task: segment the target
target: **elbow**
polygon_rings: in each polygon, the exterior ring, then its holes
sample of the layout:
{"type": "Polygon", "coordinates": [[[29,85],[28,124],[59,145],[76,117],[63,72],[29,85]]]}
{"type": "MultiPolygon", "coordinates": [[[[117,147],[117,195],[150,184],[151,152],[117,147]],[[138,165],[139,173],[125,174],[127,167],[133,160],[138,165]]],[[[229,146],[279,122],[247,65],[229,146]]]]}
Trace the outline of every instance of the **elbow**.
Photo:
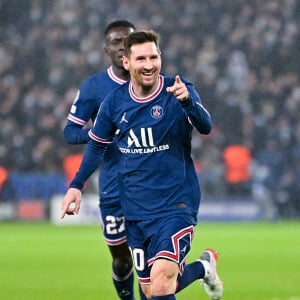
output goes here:
{"type": "Polygon", "coordinates": [[[70,129],[67,125],[64,129],[63,133],[64,139],[67,144],[75,144],[74,140],[72,139],[72,135],[70,131],[70,129]]]}
{"type": "Polygon", "coordinates": [[[64,139],[67,144],[71,144],[72,145],[77,144],[75,142],[70,139],[65,137],[64,139]]]}
{"type": "Polygon", "coordinates": [[[207,128],[204,128],[206,129],[202,130],[201,134],[206,135],[210,134],[211,130],[211,127],[207,128]]]}
{"type": "Polygon", "coordinates": [[[88,134],[89,128],[82,129],[82,126],[68,125],[64,128],[64,140],[69,144],[86,144],[90,139],[90,138],[88,134]]]}
{"type": "Polygon", "coordinates": [[[212,130],[208,130],[203,133],[205,135],[209,135],[211,131],[212,130]]]}
{"type": "Polygon", "coordinates": [[[204,135],[206,135],[210,134],[210,133],[212,129],[212,123],[211,121],[206,124],[204,125],[206,126],[202,126],[200,133],[204,135]]]}

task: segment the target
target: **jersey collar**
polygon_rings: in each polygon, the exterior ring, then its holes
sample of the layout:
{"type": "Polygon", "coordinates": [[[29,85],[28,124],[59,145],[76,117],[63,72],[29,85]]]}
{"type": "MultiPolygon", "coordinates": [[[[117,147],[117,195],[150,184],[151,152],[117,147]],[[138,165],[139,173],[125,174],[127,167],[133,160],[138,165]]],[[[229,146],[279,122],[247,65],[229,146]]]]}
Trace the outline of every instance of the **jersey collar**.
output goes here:
{"type": "Polygon", "coordinates": [[[107,70],[108,76],[115,82],[121,85],[125,83],[127,81],[125,80],[124,80],[116,76],[113,70],[112,66],[110,66],[107,70]]]}
{"type": "Polygon", "coordinates": [[[129,93],[132,99],[137,102],[142,103],[148,102],[154,99],[162,90],[164,83],[164,77],[160,75],[159,74],[158,81],[159,79],[159,83],[155,91],[150,95],[146,97],[139,97],[134,94],[132,83],[130,80],[129,84],[129,93]]]}

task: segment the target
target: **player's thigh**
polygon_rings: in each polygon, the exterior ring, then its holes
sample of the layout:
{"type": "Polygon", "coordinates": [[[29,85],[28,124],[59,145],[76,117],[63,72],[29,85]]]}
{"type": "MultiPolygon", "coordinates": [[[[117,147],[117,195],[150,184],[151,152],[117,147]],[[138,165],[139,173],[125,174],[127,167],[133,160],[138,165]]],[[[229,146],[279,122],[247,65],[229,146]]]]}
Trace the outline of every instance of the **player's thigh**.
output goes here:
{"type": "Polygon", "coordinates": [[[178,264],[173,261],[166,259],[158,259],[153,263],[150,274],[151,280],[153,283],[156,279],[160,282],[168,280],[172,281],[176,281],[179,271],[179,269],[178,264]]]}
{"type": "Polygon", "coordinates": [[[192,240],[194,235],[194,230],[195,222],[191,216],[187,214],[182,214],[178,215],[174,215],[165,217],[158,220],[154,226],[156,228],[156,232],[153,236],[148,246],[148,264],[150,268],[154,262],[159,259],[167,259],[176,263],[179,266],[180,274],[183,270],[184,264],[191,247],[192,240]]]}
{"type": "Polygon", "coordinates": [[[193,237],[195,221],[188,214],[183,214],[179,215],[174,215],[166,217],[142,221],[137,222],[129,221],[126,222],[126,227],[128,242],[140,282],[146,284],[150,284],[150,270],[156,259],[167,259],[172,261],[179,266],[181,272],[188,252],[190,251],[191,243],[193,237]]]}
{"type": "Polygon", "coordinates": [[[149,227],[147,226],[147,222],[141,221],[130,221],[126,220],[126,230],[127,234],[128,242],[135,267],[137,274],[139,282],[143,285],[143,290],[145,294],[148,287],[146,286],[150,284],[150,270],[147,263],[148,256],[147,255],[147,244],[149,244],[149,239],[152,238],[147,236],[152,233],[148,232],[149,227]]]}
{"type": "Polygon", "coordinates": [[[171,294],[175,293],[176,289],[177,279],[176,281],[179,271],[179,267],[177,263],[173,261],[166,259],[156,259],[152,266],[150,274],[151,283],[152,289],[152,293],[157,294],[171,294]]]}

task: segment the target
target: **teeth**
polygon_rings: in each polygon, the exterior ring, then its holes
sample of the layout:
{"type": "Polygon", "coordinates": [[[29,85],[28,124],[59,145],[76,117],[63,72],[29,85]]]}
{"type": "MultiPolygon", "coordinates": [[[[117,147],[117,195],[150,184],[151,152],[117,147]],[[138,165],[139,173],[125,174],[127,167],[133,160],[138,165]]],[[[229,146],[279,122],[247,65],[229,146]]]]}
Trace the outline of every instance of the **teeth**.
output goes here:
{"type": "Polygon", "coordinates": [[[146,75],[151,75],[155,73],[153,72],[144,72],[141,74],[146,75]]]}

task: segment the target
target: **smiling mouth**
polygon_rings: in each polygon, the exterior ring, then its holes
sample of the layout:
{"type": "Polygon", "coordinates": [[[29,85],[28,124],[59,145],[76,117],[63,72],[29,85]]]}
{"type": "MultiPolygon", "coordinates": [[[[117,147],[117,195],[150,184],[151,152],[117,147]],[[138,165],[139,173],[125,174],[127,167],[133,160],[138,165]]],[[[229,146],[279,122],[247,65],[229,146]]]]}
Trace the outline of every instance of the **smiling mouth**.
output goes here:
{"type": "Polygon", "coordinates": [[[142,72],[143,77],[144,76],[148,76],[146,77],[154,75],[156,73],[153,71],[149,71],[145,72],[142,72]]]}

